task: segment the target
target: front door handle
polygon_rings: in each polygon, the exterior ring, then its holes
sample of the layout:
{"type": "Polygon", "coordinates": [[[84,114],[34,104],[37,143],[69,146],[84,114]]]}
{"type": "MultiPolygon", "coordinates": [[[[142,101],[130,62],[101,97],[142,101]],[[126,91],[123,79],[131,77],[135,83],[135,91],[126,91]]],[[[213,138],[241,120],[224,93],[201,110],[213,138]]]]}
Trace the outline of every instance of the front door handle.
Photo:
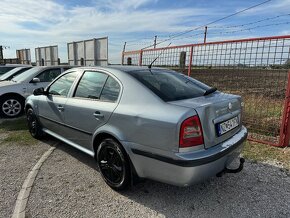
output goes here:
{"type": "Polygon", "coordinates": [[[98,111],[97,111],[93,114],[95,118],[103,118],[105,116],[102,114],[98,111]]]}
{"type": "Polygon", "coordinates": [[[64,107],[62,105],[58,105],[57,108],[60,112],[64,111],[64,107]]]}

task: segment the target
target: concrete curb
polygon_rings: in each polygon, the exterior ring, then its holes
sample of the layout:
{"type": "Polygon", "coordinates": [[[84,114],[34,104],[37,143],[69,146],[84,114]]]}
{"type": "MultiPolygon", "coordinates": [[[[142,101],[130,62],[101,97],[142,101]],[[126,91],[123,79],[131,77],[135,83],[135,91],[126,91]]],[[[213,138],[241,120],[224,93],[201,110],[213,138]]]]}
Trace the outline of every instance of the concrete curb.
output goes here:
{"type": "MultiPolygon", "coordinates": [[[[46,151],[38,161],[36,164],[29,173],[24,182],[20,191],[18,195],[13,213],[12,218],[25,218],[25,211],[28,200],[33,184],[38,173],[42,165],[49,156],[54,150],[57,147],[51,147],[50,149],[46,151]]],[[[56,146],[58,144],[56,144],[52,146],[56,146]]]]}

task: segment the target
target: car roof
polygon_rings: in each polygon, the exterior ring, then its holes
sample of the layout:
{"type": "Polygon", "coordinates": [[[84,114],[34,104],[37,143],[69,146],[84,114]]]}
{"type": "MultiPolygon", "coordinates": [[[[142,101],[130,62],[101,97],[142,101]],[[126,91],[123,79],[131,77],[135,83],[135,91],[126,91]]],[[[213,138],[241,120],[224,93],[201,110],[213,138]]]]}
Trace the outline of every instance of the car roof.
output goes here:
{"type": "Polygon", "coordinates": [[[60,68],[71,68],[75,66],[63,65],[55,65],[53,66],[36,66],[33,68],[45,69],[60,68]]]}
{"type": "MultiPolygon", "coordinates": [[[[148,70],[148,66],[136,66],[120,65],[109,65],[107,66],[98,66],[84,67],[80,67],[78,68],[87,70],[91,69],[95,69],[93,70],[100,69],[113,69],[125,72],[138,71],[148,70]]],[[[157,69],[164,70],[167,68],[153,67],[151,68],[156,70],[157,69]]]]}
{"type": "Polygon", "coordinates": [[[3,65],[0,65],[0,67],[30,67],[33,65],[21,64],[7,64],[3,65]]]}

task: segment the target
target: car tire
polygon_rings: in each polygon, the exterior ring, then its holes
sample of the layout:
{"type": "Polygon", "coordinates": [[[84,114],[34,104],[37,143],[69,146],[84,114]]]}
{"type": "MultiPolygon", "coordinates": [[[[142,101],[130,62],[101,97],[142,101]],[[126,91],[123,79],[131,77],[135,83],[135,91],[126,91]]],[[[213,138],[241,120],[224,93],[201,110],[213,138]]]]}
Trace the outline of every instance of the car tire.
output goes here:
{"type": "Polygon", "coordinates": [[[130,163],[126,153],[120,144],[113,139],[107,138],[102,141],[99,146],[97,152],[97,163],[101,174],[103,178],[107,185],[109,185],[112,189],[117,190],[123,190],[127,188],[131,181],[130,163]]]}
{"type": "Polygon", "coordinates": [[[29,108],[26,113],[27,123],[29,131],[32,137],[36,138],[37,139],[41,139],[44,135],[44,131],[43,133],[42,128],[32,108],[29,108]]]}
{"type": "Polygon", "coordinates": [[[19,116],[23,114],[24,108],[24,99],[18,96],[14,95],[8,95],[6,96],[5,96],[0,99],[0,113],[1,117],[8,118],[14,118],[19,116]]]}

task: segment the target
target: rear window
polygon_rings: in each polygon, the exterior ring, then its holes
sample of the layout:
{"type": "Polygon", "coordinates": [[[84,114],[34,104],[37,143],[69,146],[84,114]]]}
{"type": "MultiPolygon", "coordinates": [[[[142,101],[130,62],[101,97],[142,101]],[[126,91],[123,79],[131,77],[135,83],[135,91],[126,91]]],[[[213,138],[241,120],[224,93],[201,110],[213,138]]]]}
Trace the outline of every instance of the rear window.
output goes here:
{"type": "Polygon", "coordinates": [[[196,80],[182,74],[178,73],[174,71],[157,69],[152,69],[150,73],[149,68],[148,70],[133,71],[127,72],[131,75],[153,92],[163,100],[166,101],[174,101],[186,99],[199,97],[204,95],[205,91],[210,88],[210,87],[196,80]]]}

